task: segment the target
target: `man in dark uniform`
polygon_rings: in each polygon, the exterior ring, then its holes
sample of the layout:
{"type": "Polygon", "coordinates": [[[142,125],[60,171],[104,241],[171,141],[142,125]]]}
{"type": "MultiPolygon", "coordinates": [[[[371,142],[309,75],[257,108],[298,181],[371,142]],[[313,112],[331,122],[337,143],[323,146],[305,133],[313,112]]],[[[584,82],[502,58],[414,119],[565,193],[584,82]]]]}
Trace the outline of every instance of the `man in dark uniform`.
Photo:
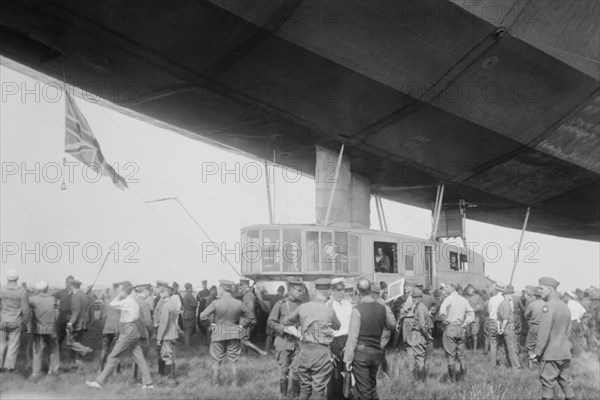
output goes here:
{"type": "Polygon", "coordinates": [[[240,325],[246,328],[242,328],[242,335],[241,342],[244,347],[248,349],[248,348],[254,351],[262,356],[266,356],[268,354],[266,352],[260,349],[250,341],[251,334],[256,322],[255,305],[255,298],[254,294],[250,288],[248,279],[240,279],[240,290],[241,300],[247,308],[251,310],[254,316],[254,324],[248,324],[242,319],[240,325]]]}
{"type": "Polygon", "coordinates": [[[233,363],[232,367],[233,379],[233,386],[237,386],[237,362],[241,353],[241,346],[242,330],[249,327],[255,323],[255,317],[253,311],[240,301],[232,297],[234,283],[228,280],[220,280],[219,294],[220,298],[210,304],[201,314],[201,321],[211,321],[214,315],[214,321],[211,325],[212,332],[211,336],[210,351],[211,356],[215,361],[212,370],[212,380],[215,385],[219,385],[220,369],[222,362],[227,355],[228,360],[233,363]],[[239,325],[243,322],[245,326],[239,325]]]}
{"type": "Polygon", "coordinates": [[[481,324],[484,320],[484,302],[481,296],[477,290],[472,284],[468,284],[464,291],[465,295],[464,296],[467,300],[473,309],[475,314],[474,321],[467,328],[467,348],[476,349],[478,348],[478,340],[481,324]]]}
{"type": "MultiPolygon", "coordinates": [[[[270,328],[275,334],[275,339],[274,344],[277,352],[275,356],[280,367],[280,399],[286,399],[288,392],[289,375],[290,369],[292,372],[292,393],[293,399],[297,399],[300,394],[300,384],[297,367],[297,357],[299,353],[298,338],[293,334],[287,333],[290,331],[282,322],[286,316],[290,314],[302,303],[300,299],[303,289],[302,282],[297,278],[289,278],[287,283],[289,295],[275,303],[268,318],[267,323],[270,328]]],[[[296,330],[299,326],[293,326],[296,330]]]]}
{"type": "Polygon", "coordinates": [[[189,282],[184,284],[185,290],[182,305],[183,309],[183,313],[184,337],[184,345],[186,348],[190,348],[191,338],[195,330],[196,318],[196,312],[198,304],[196,299],[193,294],[191,282],[190,284],[189,282]]]}
{"type": "Polygon", "coordinates": [[[533,300],[529,300],[527,306],[525,313],[527,320],[528,330],[526,342],[526,346],[528,353],[528,368],[531,369],[534,367],[534,363],[531,357],[534,354],[538,336],[539,328],[543,311],[542,310],[545,305],[545,301],[541,297],[541,293],[540,288],[534,288],[532,294],[533,300]]]}
{"type": "Polygon", "coordinates": [[[28,323],[28,333],[33,333],[33,350],[32,373],[31,377],[35,380],[41,376],[42,366],[45,348],[48,348],[50,353],[50,360],[48,374],[54,374],[57,372],[60,362],[59,348],[58,347],[55,322],[56,320],[54,305],[55,301],[53,297],[48,294],[48,284],[44,281],[39,281],[35,287],[39,294],[30,297],[31,315],[31,319],[28,323]]]}
{"type": "Polygon", "coordinates": [[[207,307],[206,298],[210,295],[210,291],[207,287],[207,280],[201,280],[202,289],[196,294],[196,299],[198,303],[197,316],[197,325],[203,338],[207,338],[207,325],[201,323],[199,318],[201,313],[207,307]]]}
{"type": "Polygon", "coordinates": [[[377,390],[377,372],[383,357],[383,351],[381,347],[381,338],[384,328],[393,329],[397,323],[393,317],[387,313],[385,306],[375,301],[371,295],[371,283],[366,279],[360,279],[357,284],[360,300],[359,304],[352,310],[348,338],[344,351],[343,359],[347,371],[354,371],[356,382],[355,386],[357,397],[361,400],[378,399],[377,390]]]}
{"type": "MultiPolygon", "coordinates": [[[[106,319],[103,327],[102,336],[102,346],[99,361],[100,372],[103,370],[108,356],[114,345],[119,331],[119,326],[120,310],[110,306],[110,302],[116,298],[118,294],[117,291],[120,283],[113,283],[113,289],[108,294],[108,298],[105,304],[105,309],[106,319]]],[[[119,367],[117,367],[117,372],[119,371],[119,367]]]]}
{"type": "Polygon", "coordinates": [[[409,358],[411,355],[414,359],[414,368],[413,372],[415,379],[425,381],[427,374],[426,364],[427,356],[427,343],[434,340],[430,332],[433,327],[428,308],[422,301],[423,293],[418,287],[413,291],[414,313],[414,318],[411,332],[409,332],[408,339],[409,349],[408,347],[409,358]]]}
{"type": "Polygon", "coordinates": [[[546,301],[546,305],[542,308],[542,315],[538,335],[538,341],[534,353],[531,358],[535,360],[541,360],[540,373],[540,379],[542,386],[542,399],[554,399],[554,388],[557,382],[561,388],[566,399],[574,399],[575,395],[571,385],[570,375],[571,369],[571,353],[568,335],[571,317],[569,309],[561,300],[556,291],[559,282],[550,277],[543,277],[538,280],[542,298],[546,301]]]}
{"type": "MultiPolygon", "coordinates": [[[[272,295],[267,294],[265,288],[262,288],[256,292],[257,304],[258,302],[262,315],[266,314],[265,323],[266,327],[265,328],[266,337],[265,350],[268,354],[270,352],[276,335],[271,326],[269,326],[268,321],[269,316],[272,310],[277,303],[284,298],[285,289],[284,286],[279,286],[276,294],[272,295]]],[[[258,314],[257,316],[257,321],[258,321],[258,314]]],[[[259,323],[257,322],[257,326],[259,323]]]]}
{"type": "MultiPolygon", "coordinates": [[[[82,344],[89,323],[88,319],[89,315],[88,310],[88,297],[81,289],[81,282],[77,280],[73,280],[71,283],[73,290],[71,297],[71,317],[67,325],[67,332],[72,335],[72,340],[70,344],[70,348],[73,349],[83,356],[92,351],[91,348],[84,346],[79,346],[76,344],[82,344]]],[[[78,367],[78,355],[75,358],[75,367],[78,367]]]]}
{"type": "Polygon", "coordinates": [[[520,323],[520,316],[516,317],[513,311],[515,306],[514,304],[514,290],[512,285],[508,285],[502,293],[504,297],[504,299],[499,306],[497,315],[500,326],[498,332],[498,334],[502,336],[506,346],[507,356],[507,360],[513,369],[519,369],[518,350],[515,329],[515,318],[519,318],[520,323]]]}
{"type": "MultiPolygon", "coordinates": [[[[157,332],[158,330],[161,318],[161,310],[165,302],[168,300],[165,296],[161,296],[162,290],[168,287],[168,282],[164,281],[156,281],[156,286],[158,294],[154,300],[154,309],[153,316],[154,332],[157,332]]],[[[162,357],[162,345],[157,343],[156,348],[158,373],[164,376],[166,371],[165,364],[162,357]]]]}
{"type": "Polygon", "coordinates": [[[316,399],[325,399],[327,386],[332,372],[331,352],[329,346],[333,339],[335,330],[340,329],[340,323],[333,309],[325,304],[329,297],[331,283],[329,279],[322,278],[315,281],[315,300],[302,304],[285,317],[282,322],[287,327],[286,332],[300,338],[300,353],[297,360],[298,371],[301,387],[300,400],[308,400],[313,393],[316,399]],[[294,327],[300,322],[300,331],[294,327]]]}

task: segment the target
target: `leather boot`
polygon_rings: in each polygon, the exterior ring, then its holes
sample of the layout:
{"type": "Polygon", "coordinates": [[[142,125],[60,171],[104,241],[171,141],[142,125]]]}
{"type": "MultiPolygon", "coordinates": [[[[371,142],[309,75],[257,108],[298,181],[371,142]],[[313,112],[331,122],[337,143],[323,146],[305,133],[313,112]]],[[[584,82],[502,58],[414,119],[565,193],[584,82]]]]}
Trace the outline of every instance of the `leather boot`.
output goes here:
{"type": "Polygon", "coordinates": [[[293,379],[292,382],[292,396],[293,400],[298,400],[300,396],[301,392],[301,390],[300,381],[297,379],[293,379]]]}
{"type": "Polygon", "coordinates": [[[467,375],[467,367],[465,363],[460,363],[460,372],[459,377],[462,381],[467,375]]]}
{"type": "Polygon", "coordinates": [[[448,368],[449,378],[452,383],[455,383],[456,381],[456,373],[455,366],[453,365],[448,365],[448,368]]]}
{"type": "Polygon", "coordinates": [[[170,373],[170,378],[173,384],[178,385],[178,382],[176,378],[176,365],[174,362],[171,366],[170,373]]]}
{"type": "Polygon", "coordinates": [[[238,366],[234,365],[232,367],[232,385],[233,387],[237,387],[238,385],[238,372],[237,367],[238,366]]]}
{"type": "Polygon", "coordinates": [[[288,379],[280,379],[280,400],[284,400],[287,398],[288,386],[288,379]]]}
{"type": "Polygon", "coordinates": [[[477,335],[474,335],[473,338],[473,349],[476,350],[477,350],[478,346],[478,339],[477,335]]]}
{"type": "Polygon", "coordinates": [[[220,376],[220,367],[218,364],[214,364],[212,368],[212,384],[215,386],[220,386],[219,380],[220,376]]]}
{"type": "Polygon", "coordinates": [[[425,382],[427,377],[427,372],[425,368],[426,367],[420,367],[420,380],[423,382],[425,382]]]}

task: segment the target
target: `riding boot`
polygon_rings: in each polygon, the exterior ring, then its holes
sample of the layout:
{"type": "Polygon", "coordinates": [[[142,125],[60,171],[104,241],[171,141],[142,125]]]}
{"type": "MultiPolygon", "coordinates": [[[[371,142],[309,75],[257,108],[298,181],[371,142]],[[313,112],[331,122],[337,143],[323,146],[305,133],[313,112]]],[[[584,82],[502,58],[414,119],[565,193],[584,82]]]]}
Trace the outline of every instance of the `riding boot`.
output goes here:
{"type": "Polygon", "coordinates": [[[464,379],[467,375],[467,368],[466,363],[460,363],[460,374],[459,376],[461,380],[465,380],[464,379]]]}
{"type": "Polygon", "coordinates": [[[218,364],[214,364],[212,367],[212,383],[214,386],[218,386],[220,385],[219,381],[220,373],[220,365],[218,364]]]}
{"type": "Polygon", "coordinates": [[[233,387],[237,387],[238,385],[238,372],[237,367],[238,366],[234,365],[232,367],[232,385],[233,387]]]}
{"type": "Polygon", "coordinates": [[[288,379],[286,378],[282,378],[284,379],[280,379],[280,400],[284,400],[287,398],[288,386],[288,379]]]}
{"type": "Polygon", "coordinates": [[[292,392],[292,399],[294,400],[298,400],[300,396],[301,392],[301,388],[300,381],[297,379],[292,379],[292,386],[291,384],[292,392]]]}
{"type": "Polygon", "coordinates": [[[473,349],[476,350],[477,350],[478,346],[478,339],[477,335],[474,335],[473,338],[473,349]]]}
{"type": "Polygon", "coordinates": [[[174,362],[171,366],[170,375],[171,381],[172,379],[173,384],[178,385],[178,382],[176,378],[176,365],[174,362]]]}
{"type": "Polygon", "coordinates": [[[456,373],[455,366],[453,365],[448,365],[448,368],[449,378],[452,383],[455,383],[456,381],[456,373]]]}
{"type": "Polygon", "coordinates": [[[158,372],[161,375],[165,375],[165,363],[163,359],[162,360],[161,350],[161,346],[157,346],[156,348],[157,352],[157,356],[158,372]]]}

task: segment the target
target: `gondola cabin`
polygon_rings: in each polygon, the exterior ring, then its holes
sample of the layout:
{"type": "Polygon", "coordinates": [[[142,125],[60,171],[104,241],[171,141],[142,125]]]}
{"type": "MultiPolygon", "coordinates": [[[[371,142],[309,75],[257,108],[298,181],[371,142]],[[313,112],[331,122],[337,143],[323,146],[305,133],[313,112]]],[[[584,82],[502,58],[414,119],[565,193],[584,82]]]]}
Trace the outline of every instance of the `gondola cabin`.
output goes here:
{"type": "Polygon", "coordinates": [[[289,276],[301,276],[304,282],[310,282],[320,277],[338,277],[351,278],[361,276],[377,282],[384,281],[389,283],[404,278],[409,285],[423,284],[424,288],[436,288],[441,283],[460,283],[463,287],[470,283],[479,289],[489,286],[489,280],[484,276],[485,266],[482,256],[470,249],[452,244],[440,242],[393,233],[366,229],[344,229],[313,225],[289,225],[255,225],[246,227],[241,230],[241,269],[244,276],[258,282],[272,281],[283,282],[289,276]]]}

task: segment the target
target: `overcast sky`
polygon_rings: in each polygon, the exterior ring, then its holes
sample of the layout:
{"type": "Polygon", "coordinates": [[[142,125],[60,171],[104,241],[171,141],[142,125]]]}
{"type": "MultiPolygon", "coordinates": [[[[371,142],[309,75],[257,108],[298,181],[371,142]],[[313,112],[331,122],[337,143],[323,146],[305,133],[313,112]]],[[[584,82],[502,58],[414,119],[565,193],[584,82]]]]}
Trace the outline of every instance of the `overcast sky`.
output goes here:
{"type": "MultiPolygon", "coordinates": [[[[61,285],[66,275],[71,274],[89,285],[94,279],[107,251],[113,250],[98,280],[100,286],[127,279],[137,283],[161,280],[198,283],[207,278],[212,285],[219,278],[235,279],[237,275],[209,243],[216,242],[222,250],[227,250],[230,262],[239,270],[239,251],[240,229],[246,225],[269,223],[264,175],[258,178],[262,162],[200,142],[121,114],[79,97],[76,101],[92,128],[106,158],[129,182],[130,189],[121,192],[106,176],[98,180],[96,174],[64,153],[64,97],[55,89],[2,66],[1,133],[2,186],[1,201],[2,283],[7,269],[17,267],[22,281],[32,285],[43,278],[55,286],[61,285]],[[148,200],[175,196],[180,199],[199,222],[212,241],[201,232],[175,201],[146,204],[148,200]],[[66,177],[66,190],[61,190],[60,172],[66,177]],[[71,165],[66,168],[62,167],[64,156],[71,165]]],[[[559,291],[600,284],[600,248],[598,243],[565,239],[527,232],[524,241],[528,246],[522,252],[514,283],[517,290],[528,284],[535,284],[541,275],[550,275],[562,282],[559,291]]],[[[467,220],[467,237],[469,242],[479,243],[475,250],[481,251],[486,244],[486,273],[492,278],[508,282],[520,231],[467,220]]],[[[278,220],[287,223],[314,223],[314,182],[307,178],[285,183],[279,170],[276,200],[278,220]]],[[[390,231],[421,237],[429,235],[431,222],[430,211],[383,201],[390,231]]],[[[371,208],[371,228],[379,229],[374,203],[371,208]]]]}

